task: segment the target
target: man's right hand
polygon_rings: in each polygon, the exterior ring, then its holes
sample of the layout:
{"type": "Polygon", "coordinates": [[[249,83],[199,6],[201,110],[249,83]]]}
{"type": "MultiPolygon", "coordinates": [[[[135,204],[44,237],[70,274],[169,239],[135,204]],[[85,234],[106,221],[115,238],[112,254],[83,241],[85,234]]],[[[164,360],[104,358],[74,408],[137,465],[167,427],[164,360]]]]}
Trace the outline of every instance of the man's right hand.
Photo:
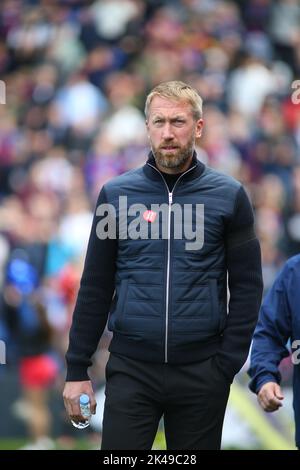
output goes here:
{"type": "Polygon", "coordinates": [[[258,396],[258,402],[266,412],[272,412],[278,410],[282,405],[282,401],[284,398],[280,386],[275,382],[268,382],[263,385],[259,391],[258,396]]]}
{"type": "Polygon", "coordinates": [[[90,398],[90,404],[91,413],[94,414],[96,413],[96,407],[97,405],[91,382],[92,381],[72,381],[66,382],[63,393],[63,397],[66,410],[71,420],[77,423],[80,422],[86,422],[85,418],[81,415],[79,403],[79,398],[81,394],[87,394],[90,398]]]}

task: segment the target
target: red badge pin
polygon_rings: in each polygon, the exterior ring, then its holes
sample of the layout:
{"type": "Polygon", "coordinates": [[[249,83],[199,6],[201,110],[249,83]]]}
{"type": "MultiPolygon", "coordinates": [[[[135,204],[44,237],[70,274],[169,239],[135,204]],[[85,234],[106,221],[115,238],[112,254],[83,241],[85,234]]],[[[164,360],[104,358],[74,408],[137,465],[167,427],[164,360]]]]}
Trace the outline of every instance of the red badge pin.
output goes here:
{"type": "Polygon", "coordinates": [[[148,210],[144,212],[143,215],[144,220],[145,220],[152,223],[153,222],[155,221],[157,214],[156,212],[149,210],[148,210]]]}

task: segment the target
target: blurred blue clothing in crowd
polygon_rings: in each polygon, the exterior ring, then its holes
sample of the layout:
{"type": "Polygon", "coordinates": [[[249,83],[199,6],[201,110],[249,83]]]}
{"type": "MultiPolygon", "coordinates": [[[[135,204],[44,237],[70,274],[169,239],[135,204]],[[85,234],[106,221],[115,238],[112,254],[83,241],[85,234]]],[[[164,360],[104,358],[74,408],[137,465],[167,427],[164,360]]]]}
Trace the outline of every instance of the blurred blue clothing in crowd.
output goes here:
{"type": "Polygon", "coordinates": [[[272,287],[265,298],[260,311],[259,320],[254,334],[249,373],[251,378],[250,389],[257,394],[265,383],[274,382],[280,384],[281,378],[279,367],[281,360],[285,357],[289,356],[290,352],[287,345],[290,341],[292,349],[292,360],[294,365],[293,386],[294,399],[293,403],[295,415],[296,431],[296,444],[300,449],[300,365],[300,355],[299,351],[300,345],[300,255],[296,255],[288,260],[277,277],[272,287]]]}

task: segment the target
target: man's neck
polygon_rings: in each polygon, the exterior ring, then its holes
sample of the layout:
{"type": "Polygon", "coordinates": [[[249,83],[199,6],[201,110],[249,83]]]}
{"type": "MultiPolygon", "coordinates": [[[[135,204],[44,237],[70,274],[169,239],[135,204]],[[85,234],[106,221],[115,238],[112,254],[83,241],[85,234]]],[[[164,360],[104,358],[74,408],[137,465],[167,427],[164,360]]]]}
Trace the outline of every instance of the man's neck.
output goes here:
{"type": "MultiPolygon", "coordinates": [[[[161,170],[160,171],[163,176],[168,187],[170,192],[172,192],[175,184],[178,178],[186,171],[193,166],[194,163],[192,158],[189,162],[189,166],[184,168],[183,170],[178,168],[176,170],[178,171],[171,173],[169,172],[167,173],[164,168],[161,170]]],[[[156,165],[158,169],[159,169],[157,165],[156,165]]]]}
{"type": "Polygon", "coordinates": [[[191,166],[193,158],[193,154],[188,160],[184,162],[181,166],[173,168],[164,167],[160,165],[156,162],[156,166],[159,171],[166,174],[172,175],[181,174],[188,170],[191,166]]]}

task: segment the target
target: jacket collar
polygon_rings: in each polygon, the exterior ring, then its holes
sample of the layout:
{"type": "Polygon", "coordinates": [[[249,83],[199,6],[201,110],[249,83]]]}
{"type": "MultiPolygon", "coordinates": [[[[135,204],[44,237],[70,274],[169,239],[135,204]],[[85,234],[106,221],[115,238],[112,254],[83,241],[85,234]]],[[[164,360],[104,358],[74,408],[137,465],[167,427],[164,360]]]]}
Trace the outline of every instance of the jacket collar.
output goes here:
{"type": "MultiPolygon", "coordinates": [[[[195,151],[194,151],[192,160],[191,169],[184,177],[185,181],[192,180],[197,178],[201,176],[205,169],[205,165],[197,159],[197,155],[195,151]]],[[[153,167],[157,168],[156,165],[155,159],[151,150],[148,155],[148,159],[146,163],[143,167],[144,172],[147,177],[153,180],[161,180],[161,176],[159,174],[159,169],[155,170],[153,167]]]]}

